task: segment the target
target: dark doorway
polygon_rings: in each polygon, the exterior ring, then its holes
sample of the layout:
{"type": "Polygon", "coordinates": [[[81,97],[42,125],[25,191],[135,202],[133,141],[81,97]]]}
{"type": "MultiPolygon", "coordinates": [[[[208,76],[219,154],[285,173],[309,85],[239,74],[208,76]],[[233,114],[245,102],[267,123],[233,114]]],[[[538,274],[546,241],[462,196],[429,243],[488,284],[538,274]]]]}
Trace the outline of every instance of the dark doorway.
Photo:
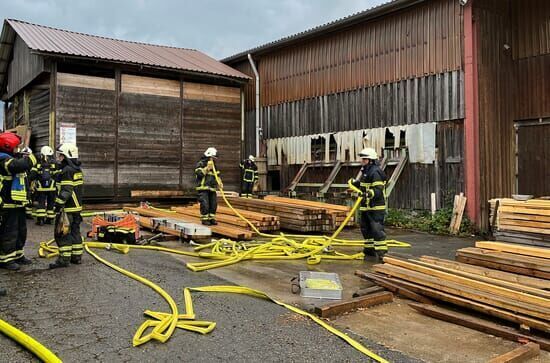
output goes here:
{"type": "Polygon", "coordinates": [[[550,120],[547,122],[532,122],[522,125],[520,122],[517,130],[518,150],[517,160],[518,164],[518,174],[517,181],[519,194],[531,194],[537,197],[546,196],[550,196],[550,120]]]}

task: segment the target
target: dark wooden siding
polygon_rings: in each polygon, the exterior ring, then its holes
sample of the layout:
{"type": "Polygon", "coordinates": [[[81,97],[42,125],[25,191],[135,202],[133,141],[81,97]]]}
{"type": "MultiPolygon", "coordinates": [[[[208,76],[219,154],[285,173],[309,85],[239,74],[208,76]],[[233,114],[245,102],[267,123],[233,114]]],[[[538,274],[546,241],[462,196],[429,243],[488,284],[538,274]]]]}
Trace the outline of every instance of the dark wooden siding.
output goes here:
{"type": "Polygon", "coordinates": [[[240,171],[239,167],[241,146],[240,142],[241,132],[241,107],[239,103],[220,102],[186,99],[184,103],[184,131],[183,135],[184,149],[184,188],[195,188],[194,172],[196,164],[204,152],[209,147],[216,147],[219,154],[218,166],[226,189],[237,191],[239,186],[240,171]]]}
{"type": "Polygon", "coordinates": [[[512,25],[515,30],[513,37],[512,50],[514,58],[518,59],[542,55],[550,53],[550,1],[546,0],[514,0],[511,4],[511,9],[512,25]]]}
{"type": "Polygon", "coordinates": [[[129,195],[131,189],[179,189],[179,182],[181,144],[180,139],[181,122],[180,109],[180,99],[175,97],[167,97],[144,94],[123,93],[120,97],[120,107],[119,136],[118,169],[119,195],[129,195]]]}
{"type": "Polygon", "coordinates": [[[49,84],[45,85],[39,85],[32,87],[30,95],[29,106],[29,124],[32,129],[31,147],[34,151],[38,152],[42,146],[49,145],[49,125],[50,103],[50,95],[49,84]]]}
{"type": "Polygon", "coordinates": [[[10,98],[17,93],[45,70],[44,67],[44,58],[35,54],[31,54],[30,50],[20,37],[16,35],[13,47],[13,57],[8,69],[7,90],[8,98],[10,98]]]}
{"type": "Polygon", "coordinates": [[[114,90],[99,89],[59,85],[57,89],[56,106],[57,144],[59,140],[59,124],[64,122],[76,124],[77,132],[77,140],[80,158],[83,164],[85,175],[85,195],[89,197],[114,197],[115,132],[116,132],[114,119],[115,107],[115,94],[114,90]]]}
{"type": "MultiPolygon", "coordinates": [[[[273,138],[383,127],[388,126],[460,119],[464,117],[463,84],[463,74],[460,70],[446,73],[412,79],[325,96],[318,97],[261,108],[265,138],[273,138]]],[[[247,115],[247,124],[254,124],[253,111],[247,115]]]]}
{"type": "MultiPolygon", "coordinates": [[[[439,171],[436,172],[435,164],[407,164],[400,177],[389,199],[389,206],[393,208],[412,209],[430,209],[431,205],[430,193],[438,194],[438,206],[452,205],[452,198],[456,194],[464,191],[464,175],[463,162],[464,138],[462,121],[439,122],[437,126],[436,143],[438,150],[438,161],[439,171]]],[[[323,183],[330,173],[331,167],[316,167],[308,169],[300,183],[323,183]]],[[[300,168],[300,165],[284,165],[281,170],[281,185],[283,189],[288,186],[300,168]]],[[[343,167],[334,183],[341,184],[346,183],[349,178],[357,174],[359,167],[343,167]]],[[[301,193],[315,193],[319,188],[300,187],[296,192],[301,193]]],[[[388,167],[386,172],[390,175],[393,171],[394,167],[388,167]]]]}
{"type": "MultiPolygon", "coordinates": [[[[271,105],[351,90],[364,87],[461,69],[462,65],[462,37],[461,8],[457,0],[433,0],[390,15],[382,18],[362,23],[341,31],[321,36],[260,56],[258,62],[261,84],[262,106],[271,105]]],[[[244,60],[233,66],[252,77],[251,70],[244,60]]],[[[251,81],[246,89],[246,99],[253,99],[255,85],[251,81]]],[[[248,110],[254,107],[253,101],[247,103],[248,110]]]]}
{"type": "Polygon", "coordinates": [[[511,52],[506,52],[503,44],[511,44],[512,31],[510,17],[510,0],[481,0],[473,3],[477,29],[478,75],[479,113],[480,190],[481,226],[488,226],[488,199],[496,197],[506,197],[511,195],[513,191],[515,170],[513,117],[514,111],[515,79],[516,79],[511,52]]]}
{"type": "Polygon", "coordinates": [[[546,196],[550,196],[550,119],[546,119],[547,124],[542,125],[521,126],[518,130],[518,192],[521,194],[531,194],[537,197],[546,196]]]}
{"type": "MultiPolygon", "coordinates": [[[[517,97],[515,97],[515,101],[517,108],[515,113],[518,120],[522,120],[538,118],[550,117],[550,54],[546,54],[517,60],[516,64],[517,80],[517,97]]],[[[550,19],[550,10],[547,17],[550,19]]]]}

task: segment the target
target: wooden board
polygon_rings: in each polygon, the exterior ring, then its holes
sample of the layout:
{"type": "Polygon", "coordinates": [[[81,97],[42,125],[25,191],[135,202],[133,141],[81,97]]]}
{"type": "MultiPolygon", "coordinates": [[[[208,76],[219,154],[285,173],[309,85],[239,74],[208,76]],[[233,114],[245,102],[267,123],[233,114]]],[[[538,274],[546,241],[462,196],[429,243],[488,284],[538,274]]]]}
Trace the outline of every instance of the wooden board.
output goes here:
{"type": "Polygon", "coordinates": [[[410,303],[409,306],[418,311],[426,315],[442,320],[467,327],[473,329],[497,336],[514,341],[531,341],[539,344],[542,349],[550,351],[550,340],[540,337],[525,334],[515,329],[503,326],[481,319],[468,315],[442,308],[437,306],[414,303],[410,303]]]}
{"type": "Polygon", "coordinates": [[[393,295],[391,292],[383,291],[384,292],[379,292],[368,295],[350,299],[317,307],[315,309],[316,314],[323,318],[329,318],[359,309],[373,306],[385,303],[393,302],[393,295]]]}
{"type": "Polygon", "coordinates": [[[430,256],[422,256],[420,260],[441,266],[457,270],[501,280],[520,284],[540,289],[550,290],[550,281],[543,279],[536,278],[519,274],[511,273],[473,265],[462,263],[455,261],[445,260],[430,256]]]}
{"type": "Polygon", "coordinates": [[[433,288],[394,278],[387,278],[388,282],[418,294],[420,294],[434,300],[438,300],[487,315],[501,319],[548,333],[550,332],[550,324],[542,320],[513,312],[490,305],[441,291],[433,288]]]}
{"type": "Polygon", "coordinates": [[[487,363],[520,363],[535,357],[539,356],[540,352],[540,347],[537,343],[530,342],[519,347],[509,352],[494,358],[487,363]]]}
{"type": "Polygon", "coordinates": [[[431,288],[472,300],[514,312],[520,314],[546,320],[550,318],[549,309],[541,306],[519,301],[513,298],[502,296],[476,288],[470,287],[454,282],[416,272],[401,267],[384,264],[386,265],[377,265],[373,266],[373,271],[392,276],[400,279],[430,287],[431,288]]]}
{"type": "Polygon", "coordinates": [[[184,99],[204,101],[223,102],[240,104],[241,100],[240,99],[241,96],[239,87],[231,87],[212,85],[188,82],[184,82],[183,95],[184,99]]]}
{"type": "Polygon", "coordinates": [[[122,80],[121,89],[122,93],[146,94],[159,96],[180,98],[180,81],[176,80],[165,79],[132,75],[126,74],[122,74],[122,80]]]}
{"type": "Polygon", "coordinates": [[[385,288],[381,286],[375,286],[377,285],[373,286],[358,290],[357,291],[353,293],[352,297],[358,297],[367,295],[383,291],[385,290],[385,288]]]}
{"type": "Polygon", "coordinates": [[[184,196],[184,192],[179,190],[132,190],[130,194],[132,198],[133,197],[157,198],[164,197],[177,197],[184,196]]]}
{"type": "Polygon", "coordinates": [[[548,263],[550,266],[550,249],[546,248],[539,248],[535,247],[525,246],[514,244],[510,244],[498,242],[486,241],[476,241],[476,247],[480,248],[512,253],[535,257],[537,257],[549,259],[548,263]]]}
{"type": "Polygon", "coordinates": [[[355,275],[373,282],[380,286],[381,286],[394,293],[413,300],[426,304],[432,304],[432,302],[427,298],[414,292],[395,284],[393,284],[384,277],[376,274],[368,273],[359,270],[355,270],[355,275]]]}
{"type": "Polygon", "coordinates": [[[92,76],[73,74],[57,72],[57,82],[59,86],[65,86],[86,88],[106,90],[115,91],[115,78],[108,78],[92,76]]]}
{"type": "Polygon", "coordinates": [[[546,298],[514,290],[496,285],[483,281],[479,281],[475,279],[469,278],[423,266],[412,262],[390,257],[384,257],[384,262],[393,266],[399,266],[407,269],[439,278],[444,280],[461,284],[464,286],[469,287],[501,296],[506,297],[534,305],[538,305],[542,308],[547,308],[548,318],[550,320],[550,300],[546,298]]]}

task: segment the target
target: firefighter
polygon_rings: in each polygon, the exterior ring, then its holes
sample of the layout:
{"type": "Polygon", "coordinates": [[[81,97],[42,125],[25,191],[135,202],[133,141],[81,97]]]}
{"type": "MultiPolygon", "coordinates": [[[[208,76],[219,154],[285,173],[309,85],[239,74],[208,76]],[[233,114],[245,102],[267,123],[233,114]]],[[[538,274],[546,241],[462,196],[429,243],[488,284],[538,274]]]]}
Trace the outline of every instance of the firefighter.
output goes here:
{"type": "Polygon", "coordinates": [[[376,256],[381,260],[388,249],[386,241],[386,235],[384,231],[384,222],[386,210],[386,195],[385,190],[387,177],[379,165],[377,152],[371,148],[365,148],[359,153],[362,163],[362,168],[359,178],[352,180],[352,184],[361,190],[364,199],[360,207],[361,215],[360,220],[361,232],[366,241],[364,249],[365,256],[376,256]]]}
{"type": "Polygon", "coordinates": [[[240,166],[242,173],[241,197],[248,198],[252,198],[254,186],[258,179],[258,169],[256,163],[255,165],[255,160],[254,156],[250,155],[247,159],[241,162],[240,166]]]}
{"type": "Polygon", "coordinates": [[[37,165],[31,170],[30,178],[33,182],[35,186],[35,207],[33,210],[33,215],[36,219],[36,225],[43,225],[44,223],[51,224],[55,217],[54,204],[56,194],[55,177],[58,173],[57,166],[53,158],[54,152],[49,146],[43,146],[40,153],[41,155],[37,165]]]}
{"type": "Polygon", "coordinates": [[[27,235],[26,216],[25,207],[29,202],[29,187],[27,173],[36,165],[37,160],[28,147],[22,148],[17,157],[15,151],[22,140],[15,134],[7,132],[0,134],[0,267],[11,270],[18,270],[20,266],[32,263],[24,254],[24,247],[27,235]]]}
{"type": "Polygon", "coordinates": [[[78,149],[76,145],[72,144],[62,144],[57,151],[59,166],[61,170],[58,178],[59,182],[58,191],[55,200],[55,231],[54,236],[59,249],[59,256],[56,262],[49,265],[50,269],[68,267],[70,263],[76,264],[80,264],[83,251],[83,240],[80,231],[82,203],[83,173],[81,167],[81,163],[78,158],[78,149]],[[64,233],[60,231],[59,224],[63,222],[63,215],[62,211],[66,213],[69,226],[68,231],[64,233]]]}
{"type": "MultiPolygon", "coordinates": [[[[195,171],[196,183],[196,189],[198,193],[198,198],[200,206],[201,221],[203,225],[217,225],[216,219],[217,201],[216,188],[217,184],[214,172],[215,161],[217,158],[217,150],[211,146],[205,152],[197,164],[195,171]]],[[[223,184],[220,183],[220,188],[223,189],[223,184]]]]}

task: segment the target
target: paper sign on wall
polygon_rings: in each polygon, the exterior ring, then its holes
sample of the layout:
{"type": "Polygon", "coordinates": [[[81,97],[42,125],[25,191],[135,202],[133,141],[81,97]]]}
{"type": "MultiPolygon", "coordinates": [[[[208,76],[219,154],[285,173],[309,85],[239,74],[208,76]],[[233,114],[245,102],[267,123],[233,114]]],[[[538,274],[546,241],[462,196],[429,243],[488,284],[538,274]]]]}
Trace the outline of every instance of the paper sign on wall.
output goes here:
{"type": "Polygon", "coordinates": [[[76,124],[72,123],[60,123],[60,129],[59,134],[60,140],[60,144],[69,143],[76,144],[77,139],[76,128],[76,124]]]}

